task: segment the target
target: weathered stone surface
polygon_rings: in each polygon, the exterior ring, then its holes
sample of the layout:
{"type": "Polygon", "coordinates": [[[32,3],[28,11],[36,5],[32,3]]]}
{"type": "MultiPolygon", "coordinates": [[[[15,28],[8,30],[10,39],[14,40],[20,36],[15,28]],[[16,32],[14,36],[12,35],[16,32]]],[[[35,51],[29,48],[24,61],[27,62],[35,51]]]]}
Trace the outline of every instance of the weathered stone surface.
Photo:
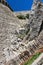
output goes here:
{"type": "MultiPolygon", "coordinates": [[[[35,0],[35,3],[33,3],[33,6],[30,14],[30,18],[29,19],[30,30],[26,36],[26,37],[24,37],[24,42],[27,39],[27,40],[31,40],[33,39],[39,35],[39,31],[40,31],[41,25],[43,21],[43,4],[42,3],[41,4],[39,0],[35,0]],[[37,2],[38,1],[38,2],[37,2]],[[36,3],[36,4],[35,3],[36,3]],[[35,8],[34,8],[35,7],[35,8]],[[33,13],[32,12],[33,12],[33,13]]],[[[42,26],[43,26],[43,25],[42,26]]],[[[43,28],[42,28],[43,29],[43,28]]]]}
{"type": "MultiPolygon", "coordinates": [[[[15,61],[16,65],[18,65],[25,62],[25,60],[29,58],[30,56],[34,55],[37,51],[38,50],[41,48],[43,48],[43,39],[42,41],[43,37],[43,31],[42,31],[37,39],[32,41],[28,42],[28,44],[22,44],[22,43],[18,45],[18,48],[16,45],[16,47],[13,45],[12,45],[8,48],[4,49],[4,53],[6,56],[5,55],[6,59],[6,62],[8,62],[8,65],[11,63],[12,59],[15,61]],[[8,50],[7,49],[9,49],[9,53],[8,50]],[[15,55],[12,55],[13,54],[15,55]]],[[[13,63],[12,62],[12,64],[13,64],[13,63]]]]}
{"type": "MultiPolygon", "coordinates": [[[[17,36],[19,32],[19,30],[23,25],[26,24],[26,21],[23,22],[23,21],[20,21],[14,14],[13,12],[10,11],[10,9],[7,7],[3,5],[0,3],[0,62],[1,64],[0,65],[2,65],[2,61],[4,63],[5,61],[4,59],[5,59],[5,55],[3,55],[3,52],[5,48],[10,47],[11,44],[14,45],[15,47],[18,47],[17,43],[18,44],[18,40],[20,42],[20,39],[17,36]],[[17,34],[16,31],[18,32],[17,34]],[[17,45],[17,46],[16,46],[17,45]]],[[[12,54],[12,53],[11,53],[12,54]]]]}
{"type": "Polygon", "coordinates": [[[42,29],[40,28],[43,21],[43,4],[40,6],[42,7],[36,6],[36,10],[35,8],[34,13],[30,13],[30,15],[29,22],[22,20],[24,21],[19,20],[14,14],[14,13],[9,10],[9,8],[1,4],[0,5],[0,65],[4,65],[2,64],[7,65],[11,65],[9,64],[15,65],[19,65],[24,62],[25,62],[26,59],[28,59],[28,57],[34,54],[34,52],[35,54],[38,49],[43,47],[43,30],[42,32],[43,29],[42,29]],[[21,36],[25,34],[25,35],[27,36],[23,38],[23,42],[21,39],[21,37],[20,39],[18,35],[21,34],[21,36]],[[27,41],[29,43],[26,44],[25,42],[27,41]],[[35,40],[35,37],[39,37],[37,38],[35,40]],[[29,42],[28,41],[30,40],[33,40],[29,42]],[[40,31],[41,33],[38,32],[40,31]],[[39,36],[37,35],[40,34],[39,36]],[[39,30],[41,29],[41,31],[39,30]],[[25,33],[26,30],[26,34],[25,33]]]}

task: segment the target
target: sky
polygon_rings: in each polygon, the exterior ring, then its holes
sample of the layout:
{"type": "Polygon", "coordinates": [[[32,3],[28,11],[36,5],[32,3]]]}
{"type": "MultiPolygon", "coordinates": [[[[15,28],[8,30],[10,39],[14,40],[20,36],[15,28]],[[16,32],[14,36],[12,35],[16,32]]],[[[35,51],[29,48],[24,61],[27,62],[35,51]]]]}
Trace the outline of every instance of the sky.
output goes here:
{"type": "MultiPolygon", "coordinates": [[[[13,11],[27,11],[31,9],[33,2],[33,0],[6,0],[9,5],[13,11]]],[[[42,1],[43,1],[43,0],[42,0],[42,1]]]]}

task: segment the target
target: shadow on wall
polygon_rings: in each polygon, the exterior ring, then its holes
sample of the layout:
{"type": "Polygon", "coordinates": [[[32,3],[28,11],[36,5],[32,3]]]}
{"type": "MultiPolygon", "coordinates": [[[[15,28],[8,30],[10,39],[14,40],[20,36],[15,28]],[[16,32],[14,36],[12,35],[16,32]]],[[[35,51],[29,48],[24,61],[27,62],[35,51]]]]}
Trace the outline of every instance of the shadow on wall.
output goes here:
{"type": "Polygon", "coordinates": [[[39,33],[40,35],[40,33],[43,29],[43,20],[40,28],[39,33]]]}

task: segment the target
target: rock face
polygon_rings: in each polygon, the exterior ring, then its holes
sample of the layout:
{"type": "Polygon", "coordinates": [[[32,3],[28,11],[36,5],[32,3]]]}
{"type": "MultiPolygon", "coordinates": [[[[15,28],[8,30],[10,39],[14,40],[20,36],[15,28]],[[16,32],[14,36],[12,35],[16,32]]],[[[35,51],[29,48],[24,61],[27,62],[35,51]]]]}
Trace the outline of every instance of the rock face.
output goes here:
{"type": "Polygon", "coordinates": [[[0,0],[0,2],[4,4],[4,5],[8,5],[7,4],[6,0],[0,0]]]}
{"type": "Polygon", "coordinates": [[[20,40],[20,38],[19,40],[17,36],[19,32],[19,29],[25,24],[26,24],[25,20],[24,22],[22,22],[15,16],[13,12],[11,12],[9,8],[5,6],[0,3],[0,65],[3,63],[1,62],[5,62],[4,59],[5,59],[5,55],[3,55],[3,50],[8,47],[10,47],[11,44],[15,45],[18,44],[17,40],[21,41],[20,40]]]}
{"type": "Polygon", "coordinates": [[[8,48],[4,49],[4,53],[6,58],[7,63],[4,65],[8,65],[12,64],[13,65],[13,60],[14,62],[14,64],[19,65],[23,64],[26,60],[36,53],[38,49],[39,50],[41,48],[43,48],[43,31],[42,31],[37,39],[30,42],[27,43],[29,44],[22,44],[22,43],[18,45],[18,48],[16,45],[16,47],[13,45],[12,45],[8,48]],[[8,53],[8,51],[9,51],[9,52],[8,53]]]}
{"type": "Polygon", "coordinates": [[[19,65],[23,63],[24,61],[25,63],[25,60],[29,58],[29,57],[35,53],[36,53],[36,52],[38,49],[43,47],[43,6],[42,2],[41,4],[39,0],[38,2],[36,1],[38,5],[36,6],[35,4],[35,8],[33,8],[30,12],[29,16],[30,14],[29,22],[23,20],[23,21],[18,19],[14,14],[14,13],[9,10],[9,8],[1,4],[0,5],[0,65],[11,65],[9,64],[15,65],[19,65]],[[27,43],[28,44],[24,43],[27,41],[31,41],[27,43]],[[34,40],[35,37],[39,37],[35,39],[34,40]],[[34,12],[33,10],[34,9],[34,12]],[[22,38],[24,39],[21,39],[22,38]]]}
{"type": "Polygon", "coordinates": [[[37,9],[37,7],[40,1],[41,3],[41,0],[40,0],[33,0],[32,10],[34,11],[36,7],[37,9]]]}
{"type": "Polygon", "coordinates": [[[27,38],[27,40],[31,40],[38,36],[38,35],[40,32],[39,33],[40,29],[40,28],[42,24],[42,30],[43,28],[43,4],[39,1],[41,0],[34,0],[33,6],[31,11],[29,20],[30,24],[29,22],[30,28],[30,30],[24,39],[24,42],[27,38]],[[38,1],[38,2],[37,3],[37,1],[38,1]]]}
{"type": "Polygon", "coordinates": [[[18,29],[20,25],[19,25],[19,23],[17,23],[19,20],[12,14],[12,12],[9,10],[9,8],[6,7],[4,5],[0,4],[0,44],[4,44],[5,43],[5,45],[8,43],[9,45],[16,38],[16,35],[14,35],[16,29],[18,29]],[[8,42],[6,43],[6,42],[8,42]],[[15,38],[14,38],[15,37],[15,38]],[[13,40],[12,39],[13,39],[13,40]]]}

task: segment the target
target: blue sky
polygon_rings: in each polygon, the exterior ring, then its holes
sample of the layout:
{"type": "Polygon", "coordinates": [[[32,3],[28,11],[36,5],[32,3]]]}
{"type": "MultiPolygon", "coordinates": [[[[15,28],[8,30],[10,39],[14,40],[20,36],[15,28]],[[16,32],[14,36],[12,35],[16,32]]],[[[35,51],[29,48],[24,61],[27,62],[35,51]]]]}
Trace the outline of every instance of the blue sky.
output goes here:
{"type": "MultiPolygon", "coordinates": [[[[30,10],[33,2],[33,0],[6,0],[10,7],[15,11],[25,11],[23,10],[27,11],[25,10],[30,10]]],[[[43,0],[42,0],[42,1],[43,1],[43,0]]]]}

